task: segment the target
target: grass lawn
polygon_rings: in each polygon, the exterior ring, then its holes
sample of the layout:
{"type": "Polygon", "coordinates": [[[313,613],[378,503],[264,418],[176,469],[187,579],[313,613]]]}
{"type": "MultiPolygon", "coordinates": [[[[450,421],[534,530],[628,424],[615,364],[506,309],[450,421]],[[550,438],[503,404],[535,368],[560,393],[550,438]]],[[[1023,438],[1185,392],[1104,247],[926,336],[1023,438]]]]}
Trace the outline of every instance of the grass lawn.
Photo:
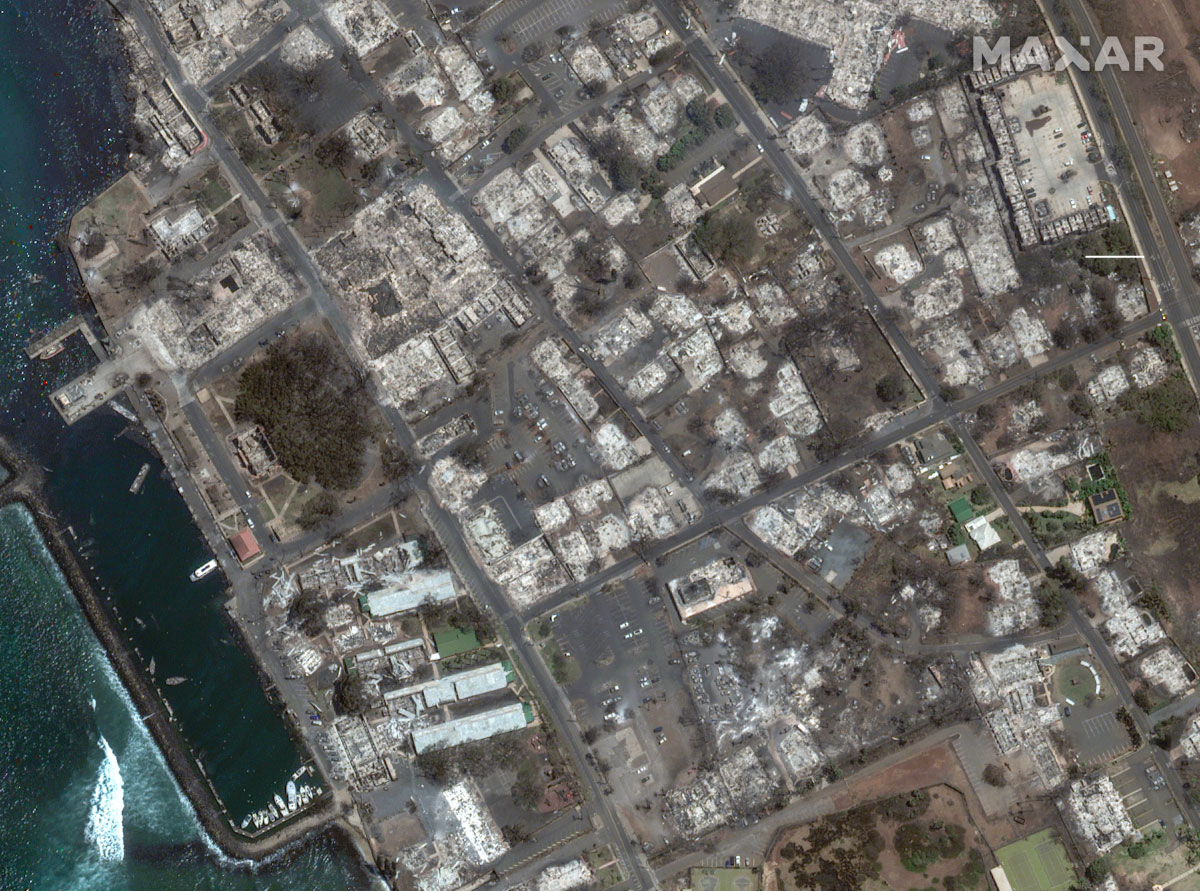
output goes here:
{"type": "MultiPolygon", "coordinates": [[[[1187,862],[1187,845],[1178,844],[1160,830],[1147,833],[1144,845],[1138,858],[1131,857],[1129,845],[1118,847],[1107,856],[1114,873],[1124,888],[1150,888],[1157,884],[1164,884],[1189,870],[1187,862]]],[[[1196,889],[1197,876],[1193,873],[1182,882],[1171,884],[1170,889],[1196,889]]]]}
{"type": "Polygon", "coordinates": [[[618,864],[614,863],[601,870],[597,876],[597,886],[602,889],[606,889],[615,887],[624,882],[624,877],[618,864]]]}
{"type": "Polygon", "coordinates": [[[616,862],[610,846],[601,847],[597,846],[583,852],[583,857],[597,878],[597,888],[604,889],[613,888],[625,880],[619,866],[616,862]]]}
{"type": "Polygon", "coordinates": [[[612,862],[615,860],[610,846],[601,847],[597,846],[584,851],[583,856],[585,860],[593,871],[597,871],[603,866],[612,862]]]}
{"type": "Polygon", "coordinates": [[[543,651],[543,657],[556,682],[561,685],[568,685],[578,681],[582,673],[581,668],[575,658],[566,656],[553,638],[545,640],[542,645],[543,651]]]}
{"type": "Polygon", "coordinates": [[[443,659],[470,652],[479,649],[480,643],[476,634],[473,630],[444,626],[432,631],[436,649],[443,659]]]}
{"type": "Polygon", "coordinates": [[[1077,658],[1058,665],[1055,672],[1058,690],[1062,697],[1071,699],[1077,704],[1082,703],[1090,696],[1094,697],[1097,693],[1095,677],[1090,669],[1081,665],[1077,658]]]}
{"type": "Polygon", "coordinates": [[[1066,890],[1075,882],[1076,876],[1062,844],[1053,831],[1049,829],[999,849],[996,854],[1014,890],[1066,890]]]}

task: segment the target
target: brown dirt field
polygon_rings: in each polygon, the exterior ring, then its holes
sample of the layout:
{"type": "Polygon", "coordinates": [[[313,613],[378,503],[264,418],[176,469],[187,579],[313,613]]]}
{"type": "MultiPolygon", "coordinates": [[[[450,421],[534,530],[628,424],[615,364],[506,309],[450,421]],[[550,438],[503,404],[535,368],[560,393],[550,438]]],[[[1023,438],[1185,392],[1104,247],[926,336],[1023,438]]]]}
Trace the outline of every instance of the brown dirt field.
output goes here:
{"type": "Polygon", "coordinates": [[[1127,72],[1120,75],[1123,91],[1150,151],[1170,169],[1180,184],[1180,192],[1169,194],[1180,210],[1187,210],[1200,202],[1200,155],[1189,141],[1200,137],[1200,114],[1196,102],[1200,89],[1200,60],[1192,53],[1200,37],[1200,6],[1183,0],[1092,0],[1091,5],[1104,33],[1129,38],[1135,35],[1157,35],[1164,41],[1164,71],[1127,72]]]}
{"type": "Polygon", "coordinates": [[[1005,816],[988,819],[950,742],[939,746],[924,750],[884,772],[857,782],[852,781],[837,793],[834,804],[841,809],[904,792],[940,784],[949,784],[963,795],[972,820],[984,837],[985,859],[994,864],[990,851],[1022,837],[1051,822],[1055,816],[1055,808],[1050,804],[1036,800],[1025,805],[1025,824],[1018,825],[1005,816]]]}
{"type": "Polygon", "coordinates": [[[1110,443],[1109,454],[1128,491],[1134,515],[1120,527],[1127,542],[1130,560],[1145,588],[1157,581],[1172,610],[1172,633],[1185,649],[1197,633],[1194,618],[1200,610],[1200,552],[1195,545],[1196,530],[1200,527],[1200,491],[1194,485],[1200,465],[1196,447],[1200,440],[1200,423],[1193,421],[1187,430],[1171,434],[1152,434],[1130,417],[1119,418],[1108,425],[1105,432],[1110,443]]]}
{"type": "Polygon", "coordinates": [[[983,570],[978,564],[970,564],[954,570],[951,576],[951,585],[947,587],[948,601],[941,626],[935,635],[926,636],[931,640],[941,640],[952,641],[962,635],[979,635],[985,632],[988,605],[983,596],[989,592],[989,583],[984,579],[978,579],[978,573],[983,570]],[[976,585],[973,579],[981,584],[976,585]]]}
{"type": "Polygon", "coordinates": [[[964,787],[969,788],[969,784],[950,745],[944,744],[937,747],[925,750],[896,765],[887,771],[860,781],[852,781],[841,790],[835,799],[835,804],[843,810],[864,802],[945,782],[956,772],[964,787]]]}

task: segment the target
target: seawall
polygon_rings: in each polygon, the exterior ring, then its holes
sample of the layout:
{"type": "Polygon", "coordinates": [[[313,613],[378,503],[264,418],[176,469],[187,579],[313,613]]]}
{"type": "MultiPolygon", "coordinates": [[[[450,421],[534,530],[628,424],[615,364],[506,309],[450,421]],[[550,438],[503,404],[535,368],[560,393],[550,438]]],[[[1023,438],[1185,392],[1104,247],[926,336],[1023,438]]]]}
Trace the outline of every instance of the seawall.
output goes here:
{"type": "MultiPolygon", "coordinates": [[[[102,601],[68,544],[43,495],[41,467],[0,438],[0,460],[11,475],[0,487],[0,508],[16,503],[24,506],[33,519],[50,554],[75,595],[82,610],[134,704],[139,717],[155,740],[179,786],[188,798],[204,830],[223,853],[232,858],[258,860],[332,825],[353,840],[356,835],[344,821],[344,813],[330,792],[295,819],[254,837],[241,833],[233,825],[197,763],[188,744],[119,631],[115,616],[102,601]]],[[[239,640],[242,631],[231,621],[239,640]]]]}

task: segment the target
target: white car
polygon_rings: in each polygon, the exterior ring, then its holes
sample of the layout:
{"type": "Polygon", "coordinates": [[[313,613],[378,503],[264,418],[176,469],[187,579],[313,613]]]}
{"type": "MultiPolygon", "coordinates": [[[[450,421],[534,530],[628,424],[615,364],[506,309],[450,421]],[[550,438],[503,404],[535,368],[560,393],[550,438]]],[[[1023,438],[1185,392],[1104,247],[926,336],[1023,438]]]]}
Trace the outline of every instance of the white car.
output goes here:
{"type": "Polygon", "coordinates": [[[624,630],[629,628],[630,624],[627,620],[626,622],[622,622],[619,626],[619,630],[624,630]]]}

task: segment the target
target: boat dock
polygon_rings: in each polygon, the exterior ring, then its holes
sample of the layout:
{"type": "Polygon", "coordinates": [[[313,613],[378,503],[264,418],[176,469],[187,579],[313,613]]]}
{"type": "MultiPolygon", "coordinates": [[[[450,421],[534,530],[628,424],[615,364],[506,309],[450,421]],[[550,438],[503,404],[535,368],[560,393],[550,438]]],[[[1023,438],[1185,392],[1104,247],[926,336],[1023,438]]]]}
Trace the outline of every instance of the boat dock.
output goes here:
{"type": "Polygon", "coordinates": [[[81,333],[99,361],[108,359],[104,349],[92,331],[86,319],[81,315],[76,314],[58,325],[27,343],[25,350],[29,358],[48,358],[61,351],[63,343],[77,332],[81,333]]]}
{"type": "MultiPolygon", "coordinates": [[[[67,423],[71,424],[123,393],[135,375],[154,367],[152,361],[143,349],[128,354],[115,356],[102,362],[83,374],[49,394],[51,403],[67,423]]],[[[131,413],[126,410],[119,412],[128,419],[131,413]]]]}

